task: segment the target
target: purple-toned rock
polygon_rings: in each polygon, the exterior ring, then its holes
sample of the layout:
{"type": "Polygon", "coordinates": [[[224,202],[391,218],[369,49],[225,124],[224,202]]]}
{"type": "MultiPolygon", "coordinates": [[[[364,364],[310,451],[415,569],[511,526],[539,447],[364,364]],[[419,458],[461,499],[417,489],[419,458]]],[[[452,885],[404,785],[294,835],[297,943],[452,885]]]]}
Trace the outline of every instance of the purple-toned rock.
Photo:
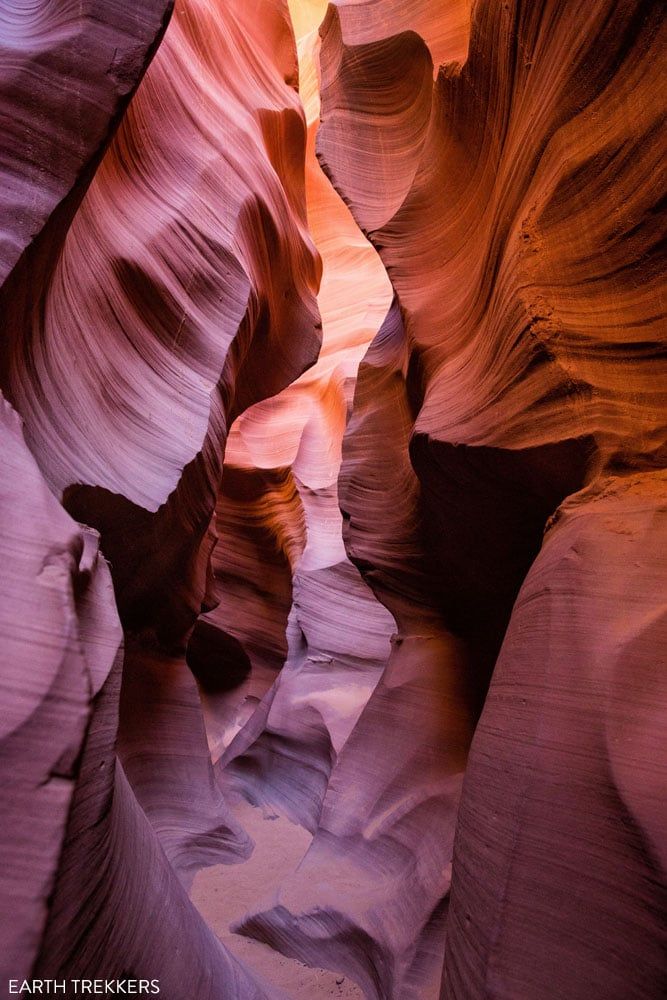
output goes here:
{"type": "Polygon", "coordinates": [[[3,475],[0,485],[0,633],[2,637],[0,764],[2,787],[2,819],[0,837],[3,862],[0,884],[0,979],[27,977],[38,953],[59,864],[65,831],[77,780],[80,756],[90,721],[93,703],[121,654],[122,633],[115,606],[109,568],[100,554],[98,534],[73,522],[49,490],[24,442],[20,419],[0,395],[0,437],[2,441],[3,475]]]}

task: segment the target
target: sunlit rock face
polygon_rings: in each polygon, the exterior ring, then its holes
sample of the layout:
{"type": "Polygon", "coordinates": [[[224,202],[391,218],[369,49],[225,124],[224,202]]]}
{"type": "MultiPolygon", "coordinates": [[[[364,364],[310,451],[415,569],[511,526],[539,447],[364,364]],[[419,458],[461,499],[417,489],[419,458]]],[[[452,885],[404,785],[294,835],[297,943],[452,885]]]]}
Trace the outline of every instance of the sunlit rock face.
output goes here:
{"type": "Polygon", "coordinates": [[[435,587],[420,531],[418,482],[409,462],[407,446],[415,415],[406,389],[407,357],[402,319],[395,302],[359,369],[353,409],[344,440],[339,495],[346,523],[344,534],[347,553],[396,622],[384,669],[333,769],[313,843],[296,872],[282,885],[277,899],[269,900],[241,923],[241,930],[311,964],[325,963],[345,971],[372,996],[420,997],[436,995],[439,988],[456,811],[472,726],[466,687],[466,654],[461,642],[448,628],[433,597],[435,587]]]}
{"type": "MultiPolygon", "coordinates": [[[[322,259],[323,273],[318,298],[323,327],[322,347],[317,364],[281,394],[246,411],[233,428],[228,443],[219,512],[219,529],[222,535],[225,511],[232,509],[239,482],[252,492],[264,481],[263,499],[253,500],[251,519],[284,553],[281,585],[272,589],[274,595],[288,584],[290,603],[282,606],[281,629],[288,643],[278,646],[280,675],[267,674],[255,637],[262,629],[263,607],[270,607],[268,600],[239,602],[222,595],[220,606],[207,617],[238,638],[253,660],[249,681],[235,692],[236,721],[217,750],[222,751],[218,767],[223,785],[257,804],[275,807],[314,833],[333,767],[382,673],[395,623],[387,610],[375,597],[345,554],[338,487],[343,437],[351,405],[358,364],[382,322],[391,300],[391,286],[380,260],[321,171],[314,152],[319,110],[317,54],[319,47],[317,28],[325,12],[325,4],[292,5],[298,41],[301,95],[307,118],[306,199],[309,228],[322,259]],[[250,715],[258,696],[264,699],[250,715]]],[[[213,560],[222,592],[233,574],[247,534],[247,506],[213,560]]],[[[220,730],[220,712],[210,712],[209,730],[220,730]]],[[[222,700],[223,713],[230,700],[222,700]]]]}
{"type": "Polygon", "coordinates": [[[0,434],[5,464],[0,490],[1,775],[3,793],[0,976],[156,978],[168,1000],[311,1000],[333,994],[370,1000],[657,1000],[666,993],[666,687],[658,659],[665,644],[665,322],[660,248],[664,103],[659,51],[666,41],[657,2],[552,0],[188,0],[0,1],[0,204],[0,434]]]}
{"type": "Polygon", "coordinates": [[[174,639],[193,622],[205,597],[206,578],[197,555],[209,529],[226,432],[235,414],[255,400],[278,391],[316,359],[319,340],[315,300],[319,263],[307,232],[303,199],[305,126],[296,91],[296,57],[283,5],[265,3],[259,21],[244,6],[202,1],[177,5],[169,30],[71,225],[43,300],[33,301],[22,329],[11,329],[16,339],[8,379],[11,396],[26,421],[26,432],[49,482],[56,491],[68,490],[67,505],[81,519],[99,524],[114,570],[122,616],[134,627],[154,626],[174,639]],[[282,261],[281,269],[268,266],[273,255],[282,261]],[[245,86],[239,86],[239,66],[245,67],[245,86]],[[94,441],[89,432],[93,418],[99,429],[94,441]],[[248,50],[247,39],[256,37],[256,48],[248,50]]]}
{"type": "MultiPolygon", "coordinates": [[[[664,778],[664,753],[653,753],[630,798],[626,778],[637,749],[612,735],[624,714],[612,706],[625,698],[632,729],[652,741],[644,696],[660,704],[648,634],[665,635],[664,601],[653,597],[665,495],[664,480],[654,473],[664,462],[664,320],[659,303],[657,162],[662,109],[655,100],[661,32],[656,5],[636,3],[617,7],[479,2],[473,9],[466,62],[453,52],[432,83],[433,43],[425,36],[357,25],[354,3],[331,6],[322,30],[322,125],[319,135],[319,159],[382,257],[396,292],[404,326],[404,376],[413,411],[408,455],[419,482],[419,519],[432,572],[430,598],[462,645],[468,708],[474,719],[484,703],[463,785],[456,835],[442,997],[659,996],[665,967],[657,958],[664,932],[664,862],[649,843],[664,842],[667,824],[654,789],[664,778]],[[631,867],[630,886],[610,873],[631,867]],[[632,954],[644,956],[642,974],[634,975],[632,954]],[[640,578],[629,584],[628,557],[640,578]],[[629,585],[638,602],[620,597],[629,585]]],[[[387,551],[356,540],[351,506],[350,549],[358,545],[371,577],[387,551]]],[[[384,980],[377,994],[409,995],[384,980]]]]}
{"type": "MultiPolygon", "coordinates": [[[[5,35],[24,59],[31,50],[35,77],[42,51],[50,51],[44,83],[54,101],[65,74],[73,91],[58,133],[39,143],[35,124],[26,120],[25,173],[42,176],[45,190],[33,192],[30,215],[15,198],[8,217],[29,250],[3,287],[3,386],[22,418],[40,491],[54,505],[54,527],[36,528],[38,541],[59,549],[63,529],[72,563],[61,589],[83,599],[95,559],[96,530],[78,528],[57,503],[60,496],[73,516],[98,530],[111,567],[119,614],[128,634],[123,671],[111,668],[121,635],[111,594],[108,606],[72,607],[61,645],[84,643],[89,616],[112,617],[115,645],[96,686],[86,683],[84,666],[55,653],[45,665],[44,690],[22,695],[14,661],[6,683],[35,718],[45,700],[44,753],[26,753],[38,777],[16,773],[16,817],[48,808],[37,869],[27,881],[24,926],[11,916],[11,882],[6,906],[8,975],[19,976],[32,966],[45,976],[133,974],[160,979],[168,996],[266,996],[265,991],[226,954],[189,902],[184,887],[201,864],[245,858],[253,846],[224,803],[207,748],[197,684],[184,662],[184,646],[197,616],[212,599],[207,593],[215,531],[211,526],[228,428],[239,411],[290,383],[318,357],[320,322],[315,298],[321,266],[307,229],[304,192],[305,120],[296,90],[296,53],[287,10],[278,0],[254,5],[202,2],[178,2],[163,41],[122,120],[117,115],[151,59],[170,14],[170,4],[148,5],[141,16],[115,5],[34,5],[2,12],[5,35]],[[67,131],[85,114],[85,100],[97,105],[70,156],[67,131]],[[30,18],[44,45],[32,49],[9,30],[16,19],[28,30],[30,18]],[[99,82],[95,61],[113,37],[118,34],[99,82]],[[75,683],[63,709],[58,687],[75,671],[75,683]],[[48,725],[62,728],[63,752],[48,725]],[[92,166],[116,129],[91,181],[92,166]],[[50,151],[59,139],[65,148],[59,160],[50,151]],[[149,914],[168,913],[158,924],[149,914]],[[67,196],[68,212],[56,207],[67,196]]],[[[22,594],[21,574],[32,570],[7,564],[8,595],[22,594]]],[[[22,100],[8,85],[7,106],[22,100]]],[[[6,836],[21,841],[10,823],[6,836]]],[[[51,613],[51,630],[63,631],[51,613]]]]}

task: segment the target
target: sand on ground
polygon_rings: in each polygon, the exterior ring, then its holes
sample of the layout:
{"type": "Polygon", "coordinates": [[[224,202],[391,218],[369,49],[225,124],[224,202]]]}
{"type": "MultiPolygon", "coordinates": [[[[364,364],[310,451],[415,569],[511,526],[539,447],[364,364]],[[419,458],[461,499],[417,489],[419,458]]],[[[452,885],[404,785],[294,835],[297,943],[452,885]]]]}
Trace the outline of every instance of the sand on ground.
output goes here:
{"type": "Polygon", "coordinates": [[[240,801],[233,806],[237,816],[255,842],[254,853],[245,863],[230,865],[218,865],[203,869],[196,874],[190,893],[192,901],[219,939],[230,952],[270,984],[281,990],[292,1000],[363,1000],[364,995],[359,986],[341,972],[310,968],[298,961],[284,956],[262,943],[231,932],[229,926],[263,901],[268,900],[284,878],[293,872],[308,848],[312,838],[307,831],[282,817],[240,801]]]}

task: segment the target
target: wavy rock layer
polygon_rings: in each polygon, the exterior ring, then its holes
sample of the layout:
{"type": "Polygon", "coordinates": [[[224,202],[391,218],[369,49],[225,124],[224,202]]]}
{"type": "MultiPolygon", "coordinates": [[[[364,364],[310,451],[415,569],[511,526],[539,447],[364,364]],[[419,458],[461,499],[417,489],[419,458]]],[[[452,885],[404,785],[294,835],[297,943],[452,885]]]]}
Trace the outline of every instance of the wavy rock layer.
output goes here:
{"type": "Polygon", "coordinates": [[[655,251],[660,230],[657,214],[660,105],[653,100],[661,39],[656,4],[635,2],[613,11],[603,4],[583,15],[579,5],[485,3],[476,5],[468,59],[462,70],[442,69],[432,88],[430,50],[411,33],[361,45],[346,39],[343,16],[332,6],[323,29],[321,158],[384,260],[406,316],[407,332],[424,368],[425,399],[416,423],[417,431],[445,443],[518,449],[592,435],[603,460],[627,467],[652,461],[662,441],[662,385],[654,377],[661,328],[655,305],[661,275],[645,262],[655,251]],[[396,190],[386,190],[376,177],[391,172],[396,190]],[[386,129],[394,138],[393,144],[382,140],[386,129]],[[635,279],[641,266],[641,290],[635,279]]]}
{"type": "Polygon", "coordinates": [[[206,581],[198,555],[212,517],[227,427],[243,407],[282,388],[316,358],[318,317],[314,297],[320,267],[306,231],[303,201],[303,154],[305,130],[297,96],[290,84],[297,76],[286,14],[280,3],[264,3],[257,19],[243,5],[197,0],[177,5],[170,28],[95,177],[69,231],[43,301],[35,301],[10,364],[10,394],[23,416],[31,445],[50,484],[59,492],[80,483],[67,504],[85,522],[99,525],[114,571],[122,618],[134,627],[153,625],[175,639],[192,625],[205,597],[206,581]],[[89,432],[92,419],[99,429],[93,444],[89,432]],[[280,270],[269,266],[272,256],[284,262],[280,270]]]}
{"type": "MultiPolygon", "coordinates": [[[[601,636],[628,634],[621,549],[606,561],[601,552],[627,524],[636,545],[637,590],[648,628],[663,628],[665,602],[651,600],[665,484],[650,471],[664,463],[664,348],[661,335],[657,158],[662,110],[655,99],[661,31],[656,4],[596,6],[480,2],[474,7],[466,65],[443,66],[432,85],[432,51],[416,34],[354,28],[355,3],[332,5],[323,28],[321,161],[383,259],[395,289],[405,328],[405,385],[414,410],[410,460],[419,480],[418,524],[428,546],[422,568],[431,567],[431,598],[447,627],[462,640],[470,710],[478,712],[502,644],[466,774],[454,858],[442,997],[530,997],[563,992],[570,996],[659,995],[662,970],[655,957],[664,939],[664,923],[653,918],[662,889],[649,899],[639,885],[664,885],[664,868],[656,854],[638,847],[665,829],[664,813],[652,796],[663,771],[662,755],[654,756],[633,805],[627,805],[618,773],[608,775],[608,746],[589,735],[607,730],[613,688],[632,691],[635,683],[612,668],[616,658],[601,636]],[[604,525],[588,570],[570,563],[558,543],[565,530],[553,514],[575,492],[581,499],[577,523],[586,538],[604,525]],[[622,957],[610,963],[584,926],[605,928],[607,947],[632,948],[647,958],[642,979],[622,957]],[[632,890],[626,891],[604,872],[618,865],[627,847],[633,857],[632,890]],[[623,829],[629,814],[633,833],[602,852],[599,830],[623,829]],[[580,641],[578,626],[590,602],[596,623],[580,641]],[[609,505],[607,522],[596,519],[600,494],[609,505]],[[643,514],[626,495],[635,481],[643,514]],[[570,906],[578,933],[565,933],[570,906]]],[[[387,554],[367,532],[360,547],[371,578],[387,554]]],[[[632,675],[651,676],[653,662],[640,638],[632,675]]],[[[384,973],[376,987],[379,995],[405,995],[384,973]]],[[[377,971],[391,952],[385,944],[371,963],[377,971]]],[[[297,914],[296,935],[310,933],[297,914]]],[[[633,753],[621,750],[621,773],[633,753]]],[[[391,608],[396,594],[381,596],[391,608]]],[[[350,539],[355,548],[353,506],[350,539]]]]}
{"type": "Polygon", "coordinates": [[[97,534],[74,523],[48,490],[24,441],[20,420],[1,396],[0,415],[5,472],[0,493],[2,577],[0,588],[0,627],[3,639],[1,762],[3,797],[2,849],[3,857],[0,966],[4,979],[28,976],[39,949],[77,777],[77,763],[91,715],[91,703],[104,684],[120,651],[122,634],[116,611],[108,566],[99,554],[97,534]]]}
{"type": "MultiPolygon", "coordinates": [[[[245,601],[240,615],[238,604],[223,597],[219,608],[208,617],[242,642],[253,663],[249,681],[235,692],[236,722],[229,735],[241,726],[260,692],[265,697],[226,749],[218,764],[222,784],[254,802],[276,808],[314,833],[333,765],[377,682],[386,659],[394,623],[349,562],[344,549],[337,487],[342,445],[359,360],[380,325],[390,301],[390,286],[380,261],[318,167],[314,149],[320,102],[316,69],[317,27],[326,7],[321,3],[293,9],[299,14],[300,91],[307,117],[306,194],[309,227],[324,264],[318,301],[323,323],[323,345],[317,364],[281,394],[246,411],[233,428],[228,444],[219,515],[228,509],[238,482],[266,481],[264,498],[255,502],[262,531],[283,549],[289,564],[289,616],[286,624],[287,650],[272,638],[273,648],[283,654],[272,662],[283,668],[270,689],[256,654],[256,636],[272,604],[263,593],[254,590],[261,600],[245,601]],[[285,475],[279,494],[270,485],[285,475]]],[[[230,556],[222,546],[216,572],[222,587],[236,569],[248,521],[247,509],[230,539],[230,556]]],[[[255,573],[246,561],[244,571],[245,580],[252,580],[255,573]]],[[[221,727],[212,714],[208,730],[221,727]]]]}
{"type": "MultiPolygon", "coordinates": [[[[211,525],[229,423],[246,406],[281,389],[314,361],[319,344],[319,319],[314,296],[321,267],[306,228],[303,171],[306,131],[296,91],[296,58],[287,13],[279,0],[254,5],[179,1],[161,46],[91,182],[83,172],[71,198],[82,202],[74,218],[56,215],[32,265],[40,280],[28,288],[13,278],[5,287],[3,382],[24,420],[30,449],[49,487],[39,477],[37,538],[59,545],[55,568],[61,605],[72,591],[77,602],[61,625],[52,600],[36,610],[60,636],[44,662],[44,690],[26,693],[12,672],[7,681],[33,719],[46,715],[44,732],[27,731],[29,768],[47,772],[43,791],[34,792],[39,780],[16,773],[16,821],[38,802],[50,809],[39,865],[26,881],[24,916],[7,934],[12,978],[31,967],[48,976],[125,975],[160,979],[165,996],[262,997],[267,993],[228,956],[195,912],[182,885],[201,864],[243,858],[252,846],[222,800],[208,754],[196,686],[183,657],[185,642],[204,603],[211,575],[208,563],[215,536],[211,525]],[[111,619],[115,653],[121,637],[114,609],[85,604],[86,587],[96,587],[94,531],[79,534],[48,488],[80,519],[98,528],[112,571],[121,618],[132,637],[122,670],[111,671],[112,655],[94,686],[86,682],[86,629],[111,619]],[[53,524],[40,514],[43,494],[55,509],[53,524]],[[72,683],[71,701],[61,708],[60,684],[72,683]],[[43,734],[55,728],[59,737],[42,749],[43,734]]],[[[160,26],[159,19],[152,37],[135,49],[122,96],[137,82],[160,26]]],[[[30,146],[31,169],[46,173],[41,144],[30,146]]],[[[66,32],[44,14],[43,27],[55,43],[66,32]]],[[[77,151],[83,167],[96,150],[77,151]]],[[[122,30],[116,54],[125,65],[122,30]]],[[[16,847],[19,876],[26,862],[16,847]]],[[[103,648],[91,650],[92,670],[103,648]]],[[[15,573],[38,576],[28,565],[15,573]]]]}
{"type": "MultiPolygon", "coordinates": [[[[0,162],[3,184],[3,219],[0,234],[0,284],[4,283],[23,254],[42,233],[53,213],[57,216],[46,240],[56,239],[73,214],[96,165],[167,24],[174,0],[148,0],[137,9],[129,9],[122,3],[97,0],[52,2],[45,0],[27,4],[8,2],[0,12],[0,89],[1,97],[0,162]]],[[[33,292],[40,261],[39,250],[30,257],[22,280],[29,272],[33,292]]]]}
{"type": "Polygon", "coordinates": [[[664,955],[665,931],[667,819],[663,793],[667,772],[663,735],[667,690],[664,676],[656,667],[656,653],[667,641],[667,619],[661,585],[667,512],[665,474],[603,479],[593,491],[570,498],[561,508],[518,596],[470,756],[458,824],[443,997],[518,997],[553,996],[612,998],[660,997],[667,982],[664,955]]]}
{"type": "Polygon", "coordinates": [[[226,954],[189,901],[115,754],[122,662],[122,632],[114,602],[109,568],[98,552],[98,533],[75,523],[52,496],[24,442],[19,419],[3,399],[0,420],[7,475],[1,492],[3,585],[0,589],[0,626],[3,637],[3,728],[0,754],[3,780],[2,850],[5,864],[1,887],[2,975],[9,978],[126,977],[158,978],[164,996],[215,998],[230,996],[253,1000],[280,995],[256,982],[226,954]]]}
{"type": "Polygon", "coordinates": [[[305,545],[305,525],[302,507],[290,469],[260,469],[236,467],[227,464],[216,510],[216,521],[219,538],[212,559],[218,606],[198,622],[188,645],[188,662],[197,679],[205,710],[207,732],[213,758],[218,759],[251,715],[275,680],[287,654],[286,630],[292,601],[292,564],[297,561],[305,545]]]}
{"type": "Polygon", "coordinates": [[[346,520],[345,541],[349,555],[393,615],[397,630],[384,671],[336,761],[313,842],[294,875],[284,883],[271,905],[251,914],[240,929],[309,964],[325,963],[349,973],[372,996],[422,997],[436,994],[439,986],[456,811],[472,724],[466,688],[466,657],[461,643],[447,629],[432,596],[434,589],[419,528],[419,490],[406,450],[414,416],[405,384],[407,356],[401,316],[395,304],[359,369],[353,412],[346,432],[339,489],[346,520]]]}
{"type": "Polygon", "coordinates": [[[230,954],[187,897],[197,869],[247,860],[254,846],[239,817],[252,814],[252,833],[272,826],[238,797],[304,829],[276,855],[285,871],[313,836],[307,852],[268,899],[258,884],[248,913],[232,927],[310,965],[350,976],[371,1000],[637,1000],[665,994],[666,686],[654,663],[667,631],[663,592],[665,528],[665,361],[660,199],[664,117],[660,57],[666,29],[656,0],[475,0],[336,0],[180,0],[170,2],[33,1],[0,10],[3,215],[0,239],[0,433],[7,472],[0,488],[0,632],[5,650],[0,758],[4,800],[0,976],[156,978],[169,1000],[278,1000],[280,993],[230,954]]]}

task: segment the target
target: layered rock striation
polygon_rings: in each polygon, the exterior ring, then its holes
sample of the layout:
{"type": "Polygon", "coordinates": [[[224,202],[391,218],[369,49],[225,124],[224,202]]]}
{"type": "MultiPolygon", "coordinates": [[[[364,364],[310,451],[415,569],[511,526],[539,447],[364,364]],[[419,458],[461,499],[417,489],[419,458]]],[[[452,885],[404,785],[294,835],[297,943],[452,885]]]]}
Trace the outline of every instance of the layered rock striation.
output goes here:
{"type": "MultiPolygon", "coordinates": [[[[44,183],[30,218],[17,197],[13,209],[26,251],[3,285],[3,387],[22,418],[39,488],[55,509],[53,527],[36,524],[37,537],[72,561],[69,587],[83,603],[93,568],[97,533],[111,566],[115,595],[127,638],[123,670],[110,653],[95,685],[86,682],[85,666],[55,655],[29,713],[46,715],[32,740],[49,748],[44,759],[25,750],[36,776],[19,773],[8,795],[18,811],[46,807],[50,820],[36,839],[23,838],[42,868],[27,883],[24,928],[16,924],[7,954],[8,974],[120,976],[158,978],[168,996],[265,996],[267,991],[226,954],[189,902],[183,885],[201,864],[243,858],[253,846],[224,803],[208,756],[196,681],[185,665],[184,646],[201,608],[211,603],[209,558],[216,537],[212,522],[228,427],[241,409],[285,386],[316,359],[320,336],[315,297],[321,267],[306,228],[304,192],[305,124],[296,91],[296,57],[286,9],[280,2],[261,3],[257,10],[203,0],[177,4],[164,39],[122,120],[119,114],[147,66],[171,11],[168,2],[135,15],[110,3],[69,11],[62,25],[54,5],[34,6],[34,29],[49,50],[43,84],[54,101],[67,74],[72,94],[61,121],[54,114],[42,144],[30,115],[39,98],[33,93],[23,118],[27,147],[13,150],[44,183]],[[105,52],[118,24],[116,43],[96,80],[96,59],[105,52]],[[55,498],[88,527],[80,535],[55,498]],[[76,132],[87,102],[95,102],[84,132],[76,132]],[[39,793],[41,770],[52,768],[53,781],[39,793]],[[63,753],[49,734],[62,728],[63,753]],[[50,152],[60,141],[63,155],[54,162],[50,152]],[[158,909],[168,916],[149,930],[158,909]]],[[[117,653],[121,633],[107,580],[108,603],[68,611],[69,646],[89,627],[85,615],[110,620],[117,653]]],[[[20,578],[8,567],[10,602],[20,597],[20,578]]],[[[25,699],[12,671],[7,682],[18,707],[25,699]]],[[[7,906],[26,865],[19,860],[17,874],[7,884],[7,906]]],[[[96,657],[112,642],[101,632],[92,641],[96,657]]],[[[8,839],[24,842],[10,825],[8,839]]]]}
{"type": "MultiPolygon", "coordinates": [[[[639,845],[665,838],[665,817],[655,798],[665,762],[654,754],[633,807],[608,769],[609,745],[591,735],[614,728],[619,690],[635,691],[636,677],[651,675],[656,667],[622,592],[628,584],[627,557],[642,577],[631,589],[648,594],[656,583],[652,560],[664,515],[664,438],[664,318],[659,307],[658,212],[659,103],[653,99],[662,29],[656,6],[642,3],[583,11],[576,5],[478,3],[473,9],[467,59],[462,67],[455,52],[431,85],[432,48],[413,34],[359,31],[345,4],[330,7],[323,29],[321,161],[383,259],[395,289],[405,329],[407,388],[416,406],[408,453],[419,482],[421,527],[433,576],[431,594],[447,626],[462,641],[472,718],[485,703],[467,766],[456,836],[442,996],[593,996],[659,995],[665,967],[656,960],[665,929],[659,918],[665,874],[657,855],[639,845]],[[598,936],[584,933],[586,923],[623,939],[610,963],[598,936]],[[628,541],[628,552],[601,556],[616,530],[628,541]],[[634,857],[630,889],[602,872],[622,869],[634,857]],[[583,647],[578,624],[587,606],[595,607],[583,647]],[[647,956],[641,976],[631,971],[632,951],[647,956]],[[577,538],[592,540],[588,561],[580,556],[577,538]],[[601,829],[620,831],[602,852],[601,829]],[[580,933],[564,933],[568,908],[580,933]],[[626,654],[628,628],[639,644],[626,654]]],[[[646,598],[646,629],[665,635],[664,603],[646,598]]],[[[623,772],[636,752],[630,744],[615,743],[614,755],[623,772]]],[[[364,554],[370,579],[385,551],[364,554]]]]}
{"type": "MultiPolygon", "coordinates": [[[[343,437],[350,410],[359,361],[382,321],[391,297],[389,281],[379,259],[317,165],[315,147],[319,110],[317,26],[326,8],[322,3],[303,8],[296,3],[301,94],[308,124],[306,159],[306,202],[309,227],[324,266],[318,301],[323,327],[323,344],[317,364],[278,396],[250,408],[240,418],[230,434],[222,483],[222,512],[229,508],[228,491],[236,491],[236,483],[267,483],[259,511],[263,533],[274,538],[287,557],[290,602],[282,626],[287,642],[276,665],[283,668],[270,686],[255,653],[254,635],[261,624],[261,606],[269,606],[264,596],[259,603],[244,600],[242,617],[235,602],[222,598],[220,606],[208,617],[239,639],[253,661],[246,697],[264,697],[225,749],[217,766],[223,786],[259,805],[277,809],[314,833],[333,767],[382,672],[394,626],[392,617],[373,595],[347,557],[343,542],[338,487],[343,437]]],[[[216,562],[216,572],[223,587],[234,564],[229,559],[216,562]]],[[[237,728],[254,703],[237,702],[237,728]]],[[[235,562],[241,550],[230,535],[235,562]]],[[[247,503],[240,525],[249,523],[247,503]]],[[[254,572],[246,567],[244,578],[252,581],[254,572]]]]}
{"type": "MultiPolygon", "coordinates": [[[[659,657],[665,643],[665,369],[662,50],[665,24],[654,0],[532,0],[413,0],[150,0],[138,10],[121,0],[39,1],[0,9],[3,214],[0,229],[0,428],[5,466],[0,487],[1,770],[3,794],[0,976],[156,978],[168,1000],[279,1000],[287,956],[353,980],[369,1000],[644,1000],[665,994],[666,697],[659,657]],[[258,865],[235,869],[252,883],[271,843],[284,878],[252,884],[252,904],[232,928],[259,951],[231,951],[229,927],[208,926],[188,897],[195,873],[248,860],[255,846],[243,823],[263,842],[258,865]]],[[[332,982],[293,965],[293,997],[332,982]]]]}

